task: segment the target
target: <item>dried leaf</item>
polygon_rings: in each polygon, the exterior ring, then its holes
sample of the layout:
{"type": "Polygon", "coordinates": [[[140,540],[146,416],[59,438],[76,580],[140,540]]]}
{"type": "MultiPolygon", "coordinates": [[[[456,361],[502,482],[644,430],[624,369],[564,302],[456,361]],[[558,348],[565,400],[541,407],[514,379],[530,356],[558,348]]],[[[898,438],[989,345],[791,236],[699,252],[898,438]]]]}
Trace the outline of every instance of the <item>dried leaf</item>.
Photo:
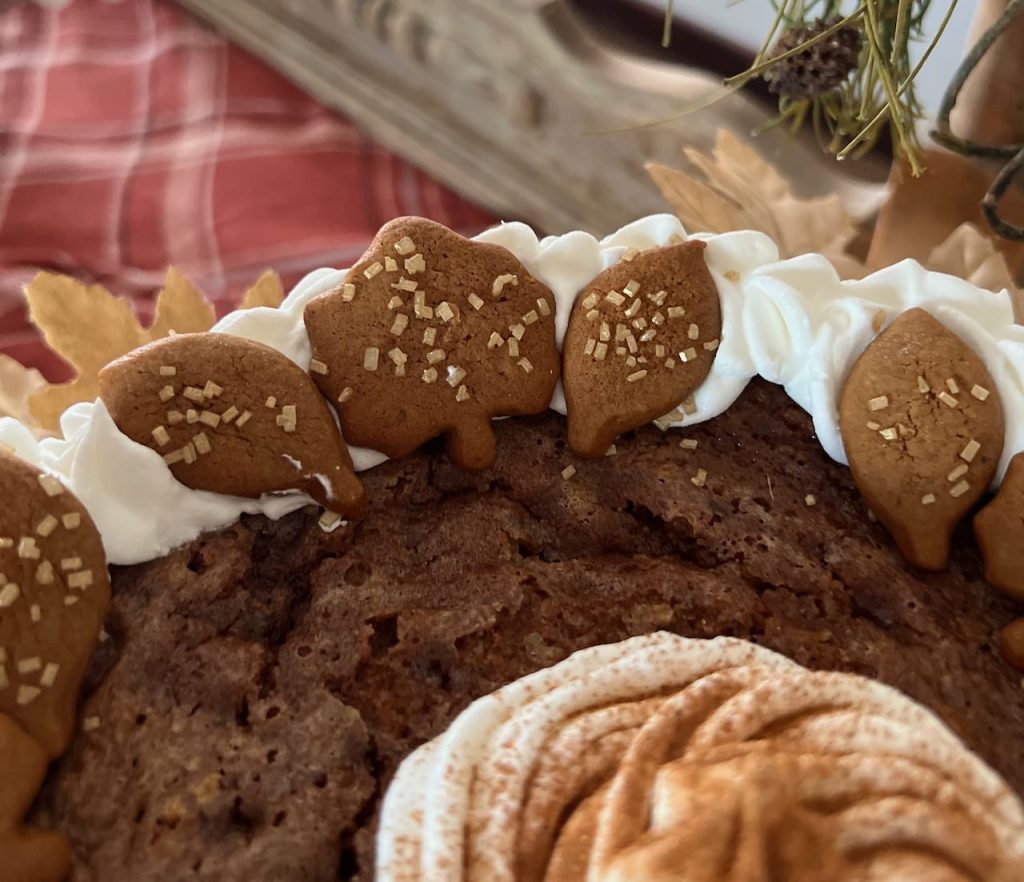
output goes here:
{"type": "Polygon", "coordinates": [[[29,397],[47,383],[39,371],[33,368],[26,368],[9,356],[0,353],[0,417],[13,417],[32,429],[36,428],[29,409],[29,397]]]}
{"type": "Polygon", "coordinates": [[[238,308],[245,309],[259,307],[277,308],[284,301],[285,293],[280,278],[274,270],[266,270],[252,286],[246,292],[238,308]]]}
{"type": "Polygon", "coordinates": [[[933,248],[926,261],[927,268],[961,277],[981,288],[996,291],[1007,289],[1010,293],[1018,323],[1024,320],[1024,292],[1016,286],[1004,253],[998,249],[991,238],[983,234],[975,224],[966,221],[958,227],[942,242],[933,248]]]}
{"type": "Polygon", "coordinates": [[[719,130],[711,155],[687,148],[684,154],[696,175],[655,164],[648,165],[648,172],[684,225],[691,230],[722,232],[739,229],[752,229],[764,232],[775,240],[784,258],[815,250],[837,259],[855,273],[860,265],[845,253],[845,247],[856,236],[856,227],[838,195],[801,199],[793,194],[788,182],[751,147],[726,130],[719,130]]]}
{"type": "Polygon", "coordinates": [[[172,267],[167,273],[165,287],[157,298],[154,323],[148,330],[140,324],[128,300],[116,297],[100,285],[88,286],[70,277],[41,272],[24,288],[31,320],[42,332],[46,343],[76,370],[76,379],[66,384],[48,385],[34,392],[29,399],[30,412],[37,425],[53,432],[58,429],[60,415],[74,403],[93,399],[99,394],[98,373],[108,363],[147,342],[167,336],[171,331],[184,332],[207,330],[215,320],[214,309],[198,290],[172,267]]]}

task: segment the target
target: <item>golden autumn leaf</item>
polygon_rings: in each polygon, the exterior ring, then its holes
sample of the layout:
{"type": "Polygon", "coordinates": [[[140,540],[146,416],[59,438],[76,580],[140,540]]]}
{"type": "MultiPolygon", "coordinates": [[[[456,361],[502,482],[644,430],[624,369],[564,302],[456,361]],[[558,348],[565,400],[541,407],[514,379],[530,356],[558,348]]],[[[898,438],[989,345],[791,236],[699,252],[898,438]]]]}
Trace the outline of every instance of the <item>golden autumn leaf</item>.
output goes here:
{"type": "Polygon", "coordinates": [[[751,229],[763,232],[776,240],[783,258],[814,251],[836,259],[853,273],[858,269],[857,263],[844,252],[857,233],[856,226],[837,194],[806,199],[794,195],[788,181],[754,149],[726,130],[719,131],[711,154],[687,147],[683,152],[694,172],[687,172],[652,163],[647,166],[648,172],[686,228],[693,231],[726,232],[732,230],[751,229]]]}
{"type": "MultiPolygon", "coordinates": [[[[62,384],[42,384],[28,395],[29,413],[36,428],[57,432],[61,414],[73,404],[94,399],[99,394],[98,373],[109,363],[144,344],[177,333],[188,333],[208,330],[216,320],[214,309],[203,293],[172,266],[167,270],[164,286],[156,300],[153,323],[147,328],[140,323],[129,301],[115,296],[101,285],[87,285],[70,277],[41,271],[24,289],[31,320],[40,329],[48,346],[74,368],[76,376],[71,382],[62,384]]],[[[283,290],[276,274],[268,270],[246,293],[242,308],[258,305],[277,305],[283,297],[283,290]]]]}

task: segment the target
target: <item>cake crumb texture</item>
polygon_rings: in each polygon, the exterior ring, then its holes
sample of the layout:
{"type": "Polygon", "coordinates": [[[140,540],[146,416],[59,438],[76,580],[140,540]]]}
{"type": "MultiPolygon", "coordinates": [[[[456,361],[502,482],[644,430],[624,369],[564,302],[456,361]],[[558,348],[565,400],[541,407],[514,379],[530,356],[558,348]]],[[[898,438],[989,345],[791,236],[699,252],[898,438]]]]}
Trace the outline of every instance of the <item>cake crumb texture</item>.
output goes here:
{"type": "Polygon", "coordinates": [[[1020,675],[998,657],[998,633],[1021,609],[987,585],[967,530],[957,535],[948,572],[927,574],[911,571],[881,526],[871,521],[846,468],[827,459],[813,435],[810,420],[779,388],[756,380],[726,414],[685,431],[698,447],[680,449],[678,432],[646,428],[617,440],[617,455],[586,462],[573,460],[565,445],[565,420],[555,415],[496,422],[498,457],[494,469],[472,475],[449,464],[436,441],[422,452],[363,474],[370,506],[364,520],[324,533],[312,508],[273,522],[257,516],[202,538],[156,562],[113,570],[114,611],[87,681],[81,716],[94,721],[51,774],[32,818],[67,835],[74,847],[74,882],[209,880],[371,880],[375,820],[383,790],[399,762],[416,746],[441,732],[470,701],[584,647],[661,629],[699,638],[726,635],[752,639],[809,667],[857,672],[894,685],[934,710],[1019,792],[1024,791],[1024,761],[1016,735],[1024,730],[1024,695],[1020,675]],[[571,481],[559,477],[570,461],[577,467],[571,481]]]}

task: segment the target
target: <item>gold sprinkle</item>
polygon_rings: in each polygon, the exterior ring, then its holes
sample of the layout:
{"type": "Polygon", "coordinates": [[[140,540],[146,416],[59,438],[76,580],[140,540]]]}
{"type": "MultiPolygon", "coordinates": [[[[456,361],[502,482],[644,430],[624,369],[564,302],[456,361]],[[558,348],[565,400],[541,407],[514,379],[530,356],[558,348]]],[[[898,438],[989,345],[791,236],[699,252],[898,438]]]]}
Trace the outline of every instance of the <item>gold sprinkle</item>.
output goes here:
{"type": "Polygon", "coordinates": [[[664,363],[664,366],[672,371],[674,369],[676,364],[675,360],[671,358],[667,358],[664,363]]]}
{"type": "Polygon", "coordinates": [[[405,256],[413,253],[416,247],[412,239],[408,236],[404,236],[394,244],[394,250],[401,256],[405,256]]]}
{"type": "Polygon", "coordinates": [[[188,442],[182,449],[184,462],[187,464],[191,464],[195,462],[197,458],[197,453],[194,445],[192,442],[188,442]]]}
{"type": "Polygon", "coordinates": [[[599,296],[596,292],[592,292],[585,297],[582,303],[584,309],[591,310],[599,302],[599,296]]]}
{"type": "Polygon", "coordinates": [[[409,357],[401,348],[395,347],[388,351],[388,358],[396,365],[405,365],[409,357]]]}
{"type": "Polygon", "coordinates": [[[185,415],[175,409],[166,413],[166,420],[169,425],[174,426],[178,425],[185,420],[185,415]]]}
{"type": "Polygon", "coordinates": [[[223,412],[220,416],[222,423],[229,424],[239,415],[239,411],[236,406],[232,405],[223,412]]]}
{"type": "Polygon", "coordinates": [[[51,514],[48,514],[36,524],[36,532],[41,536],[49,536],[57,527],[58,520],[51,514]]]}
{"type": "Polygon", "coordinates": [[[341,294],[343,302],[350,302],[354,299],[356,292],[356,288],[354,283],[346,283],[341,286],[341,294]]]}
{"type": "Polygon", "coordinates": [[[668,295],[666,290],[661,290],[655,293],[647,295],[649,300],[657,307],[661,307],[665,302],[668,295]]]}
{"type": "Polygon", "coordinates": [[[199,413],[194,409],[189,408],[186,412],[186,422],[189,424],[193,424],[199,421],[199,413]]]}
{"type": "Polygon", "coordinates": [[[561,470],[561,476],[564,480],[568,480],[572,478],[577,472],[575,465],[570,464],[561,470]]]}
{"type": "Polygon", "coordinates": [[[42,660],[37,656],[32,657],[20,660],[17,664],[18,673],[23,675],[32,673],[42,668],[42,660]]]}
{"type": "Polygon", "coordinates": [[[707,351],[714,351],[718,348],[719,344],[719,340],[715,339],[717,340],[707,341],[703,343],[703,348],[707,351]]]}
{"type": "Polygon", "coordinates": [[[379,349],[376,347],[368,347],[365,351],[363,365],[364,369],[371,371],[377,371],[379,360],[379,349]]]}
{"type": "Polygon", "coordinates": [[[428,352],[426,357],[428,364],[434,365],[444,361],[447,356],[445,351],[441,349],[435,349],[428,352]]]}
{"type": "Polygon", "coordinates": [[[922,376],[918,374],[917,381],[917,386],[919,390],[922,394],[926,394],[930,392],[930,387],[926,379],[922,376]]]}
{"type": "Polygon", "coordinates": [[[648,329],[641,334],[640,339],[641,343],[649,342],[655,338],[657,331],[653,329],[648,329]]]}
{"type": "Polygon", "coordinates": [[[681,318],[685,316],[686,312],[685,308],[680,306],[671,306],[667,308],[667,314],[669,319],[681,318]]]}
{"type": "Polygon", "coordinates": [[[970,489],[970,485],[966,480],[962,480],[951,488],[949,491],[950,496],[956,498],[961,496],[970,489]]]}
{"type": "Polygon", "coordinates": [[[97,716],[91,716],[84,719],[82,725],[82,730],[85,732],[90,732],[99,728],[101,724],[101,719],[97,716]]]}
{"type": "Polygon", "coordinates": [[[608,457],[613,456],[617,454],[617,449],[615,444],[612,444],[605,452],[604,456],[608,457]]]}
{"type": "Polygon", "coordinates": [[[877,310],[873,317],[872,328],[876,333],[880,331],[885,321],[886,315],[884,310],[877,310]]]}
{"type": "Polygon", "coordinates": [[[246,410],[239,416],[235,424],[239,428],[243,426],[251,419],[252,415],[250,411],[246,410]]]}
{"type": "Polygon", "coordinates": [[[525,373],[529,374],[533,369],[532,363],[525,357],[519,359],[517,363],[523,370],[525,373]]]}
{"type": "Polygon", "coordinates": [[[368,280],[374,278],[383,271],[384,267],[378,260],[365,269],[363,274],[368,280]]]}
{"type": "Polygon", "coordinates": [[[687,333],[688,338],[692,340],[697,340],[700,334],[699,330],[699,326],[695,323],[691,323],[688,328],[687,333]]]}
{"type": "Polygon", "coordinates": [[[947,481],[951,483],[956,481],[969,471],[969,466],[965,463],[960,463],[953,468],[947,475],[947,481]]]}
{"type": "Polygon", "coordinates": [[[417,253],[411,257],[405,259],[404,264],[405,271],[412,275],[416,274],[425,270],[426,266],[425,260],[421,254],[417,253]]]}
{"type": "Polygon", "coordinates": [[[937,394],[937,398],[949,407],[953,408],[957,407],[957,399],[952,396],[947,392],[943,390],[937,394]]]}
{"type": "Polygon", "coordinates": [[[20,596],[20,587],[14,583],[7,583],[0,590],[0,608],[9,608],[15,603],[20,596]]]}
{"type": "Polygon", "coordinates": [[[41,686],[45,688],[51,688],[55,683],[60,669],[60,665],[54,662],[48,662],[45,667],[39,681],[41,686]]]}
{"type": "Polygon", "coordinates": [[[633,320],[631,324],[635,329],[639,330],[643,330],[647,325],[646,319],[642,317],[633,320]]]}
{"type": "Polygon", "coordinates": [[[168,365],[161,365],[159,368],[159,375],[166,377],[171,377],[176,375],[176,367],[168,365]]]}
{"type": "Polygon", "coordinates": [[[82,566],[82,557],[69,557],[61,559],[60,564],[61,570],[66,572],[80,569],[82,566]]]}
{"type": "Polygon", "coordinates": [[[437,329],[433,327],[427,327],[424,331],[422,339],[423,344],[429,346],[434,346],[436,339],[437,329]]]}
{"type": "Polygon", "coordinates": [[[551,314],[551,309],[548,302],[545,298],[541,297],[536,300],[538,313],[541,315],[546,317],[551,314]]]}
{"type": "MultiPolygon", "coordinates": [[[[402,277],[398,281],[390,286],[395,289],[407,292],[415,292],[418,286],[416,281],[402,277]]],[[[389,308],[395,308],[390,306],[396,299],[396,297],[392,297],[391,301],[389,301],[389,308]]],[[[401,298],[397,296],[398,304],[399,305],[403,304],[401,298]]]]}
{"type": "Polygon", "coordinates": [[[946,385],[950,393],[954,394],[958,394],[960,391],[959,387],[954,378],[947,378],[946,385]]]}
{"type": "Polygon", "coordinates": [[[395,336],[400,336],[408,326],[409,322],[409,319],[407,315],[403,313],[397,313],[390,330],[391,334],[395,336]]]}
{"type": "Polygon", "coordinates": [[[693,484],[698,487],[704,487],[706,482],[707,474],[706,469],[699,468],[695,476],[690,479],[693,484]]]}
{"type": "Polygon", "coordinates": [[[174,387],[170,385],[167,385],[162,388],[158,394],[158,396],[161,402],[167,402],[175,397],[175,391],[174,387]]]}
{"type": "Polygon", "coordinates": [[[343,520],[339,514],[328,510],[324,510],[318,519],[318,524],[324,532],[331,532],[339,526],[340,526],[343,520]]]}
{"type": "Polygon", "coordinates": [[[431,383],[435,382],[438,376],[437,370],[433,367],[429,367],[422,372],[422,379],[424,383],[431,383]]]}
{"type": "Polygon", "coordinates": [[[509,357],[515,358],[519,357],[519,348],[518,341],[514,336],[510,336],[507,341],[508,353],[509,357]]]}
{"type": "Polygon", "coordinates": [[[631,355],[626,358],[626,363],[628,367],[635,367],[638,363],[637,358],[631,355]]]}
{"type": "Polygon", "coordinates": [[[868,400],[868,409],[871,411],[877,411],[885,409],[889,406],[889,400],[886,394],[875,397],[868,400]]]}
{"type": "Polygon", "coordinates": [[[435,311],[436,315],[445,323],[450,322],[455,317],[455,313],[450,304],[446,301],[442,301],[436,308],[435,311]]]}
{"type": "Polygon", "coordinates": [[[277,403],[277,400],[275,396],[269,396],[265,401],[265,406],[272,409],[276,407],[277,403]]]}
{"type": "Polygon", "coordinates": [[[54,580],[54,569],[52,563],[47,560],[43,560],[36,569],[35,578],[38,583],[44,585],[52,584],[54,580]]]}
{"type": "Polygon", "coordinates": [[[466,386],[464,384],[459,386],[456,395],[456,401],[461,402],[469,399],[470,395],[466,386]]]}
{"type": "Polygon", "coordinates": [[[41,609],[38,604],[32,604],[30,607],[30,618],[33,623],[37,623],[41,621],[42,617],[41,609]]]}
{"type": "Polygon", "coordinates": [[[398,268],[397,261],[392,257],[386,256],[384,261],[386,272],[396,272],[398,268]]]}
{"type": "Polygon", "coordinates": [[[621,262],[630,262],[636,258],[640,254],[640,250],[635,247],[628,247],[621,257],[621,262]]]}
{"type": "Polygon", "coordinates": [[[647,369],[643,369],[634,372],[630,374],[626,377],[626,381],[629,383],[637,382],[647,376],[647,369]]]}
{"type": "Polygon", "coordinates": [[[627,332],[625,336],[625,341],[627,345],[629,352],[635,354],[638,350],[638,345],[632,333],[627,332]]]}
{"type": "Polygon", "coordinates": [[[609,325],[606,322],[602,321],[599,328],[599,338],[601,341],[608,342],[611,338],[611,334],[609,325]]]}
{"type": "Polygon", "coordinates": [[[189,400],[200,403],[205,401],[205,396],[203,390],[194,386],[186,386],[183,392],[183,396],[189,400]]]}
{"type": "Polygon", "coordinates": [[[589,355],[593,354],[597,340],[592,337],[588,337],[585,343],[584,350],[584,355],[589,355]]]}
{"type": "Polygon", "coordinates": [[[631,279],[623,289],[623,293],[632,298],[640,291],[640,283],[631,279]]]}
{"type": "Polygon", "coordinates": [[[723,274],[727,279],[734,282],[738,282],[740,279],[740,273],[736,270],[729,269],[723,274]]]}
{"type": "Polygon", "coordinates": [[[539,319],[539,315],[536,310],[531,310],[521,317],[524,324],[528,326],[538,321],[539,319]]]}
{"type": "Polygon", "coordinates": [[[26,685],[20,685],[18,690],[17,699],[18,706],[25,706],[32,703],[41,693],[41,689],[37,687],[26,685]]]}
{"type": "Polygon", "coordinates": [[[605,359],[608,347],[606,343],[600,342],[595,345],[593,354],[594,360],[601,361],[605,359]]]}
{"type": "Polygon", "coordinates": [[[168,466],[174,465],[184,460],[184,448],[180,448],[163,456],[163,459],[168,466]]]}
{"type": "Polygon", "coordinates": [[[513,337],[517,340],[522,340],[526,330],[523,325],[517,323],[508,327],[513,337]]]}
{"type": "Polygon", "coordinates": [[[390,298],[388,303],[388,307],[389,311],[395,310],[403,306],[404,302],[400,295],[395,295],[390,298]]]}
{"type": "Polygon", "coordinates": [[[656,344],[655,349],[655,357],[659,359],[663,359],[666,355],[667,350],[665,346],[661,344],[656,344]]]}
{"type": "Polygon", "coordinates": [[[514,274],[503,274],[496,277],[492,285],[492,296],[496,297],[500,296],[503,290],[506,285],[518,286],[518,277],[514,274]]]}
{"type": "Polygon", "coordinates": [[[208,380],[204,387],[203,392],[205,398],[210,399],[220,396],[223,392],[223,388],[212,380],[208,380]]]}
{"type": "Polygon", "coordinates": [[[467,371],[458,366],[450,366],[448,369],[448,374],[446,382],[453,388],[457,387],[467,375],[467,371]]]}
{"type": "Polygon", "coordinates": [[[323,362],[313,358],[310,363],[309,370],[314,373],[324,375],[328,374],[328,366],[323,362]]]}
{"type": "Polygon", "coordinates": [[[352,387],[345,387],[339,395],[337,399],[339,404],[343,404],[350,400],[353,394],[353,390],[352,387]]]}
{"type": "Polygon", "coordinates": [[[216,428],[219,424],[222,418],[217,414],[211,411],[203,411],[199,417],[199,422],[200,422],[212,428],[216,428]]]}
{"type": "Polygon", "coordinates": [[[488,340],[487,349],[494,349],[502,347],[505,341],[500,335],[495,332],[492,332],[488,340]]]}
{"type": "Polygon", "coordinates": [[[974,383],[970,391],[970,394],[977,399],[984,402],[990,395],[990,391],[984,387],[974,383]]]}
{"type": "Polygon", "coordinates": [[[968,463],[971,463],[980,449],[981,444],[974,439],[970,439],[963,449],[958,456],[968,463]]]}
{"type": "Polygon", "coordinates": [[[38,559],[40,556],[40,551],[36,546],[36,540],[32,537],[21,537],[18,545],[17,552],[18,557],[24,559],[38,559]]]}
{"type": "Polygon", "coordinates": [[[685,415],[693,415],[697,413],[698,408],[692,395],[685,399],[681,406],[685,415]]]}
{"type": "Polygon", "coordinates": [[[607,293],[604,299],[614,305],[618,306],[625,302],[625,297],[620,293],[614,290],[607,293]]]}
{"type": "Polygon", "coordinates": [[[697,357],[697,352],[695,348],[691,347],[680,353],[679,352],[680,362],[686,363],[695,360],[697,357]]]}
{"type": "Polygon", "coordinates": [[[54,497],[60,495],[64,492],[64,487],[61,481],[54,476],[49,474],[40,474],[38,477],[38,482],[48,497],[54,497]]]}
{"type": "Polygon", "coordinates": [[[665,319],[664,315],[660,312],[655,312],[651,319],[651,323],[656,326],[660,326],[664,323],[665,319]]]}
{"type": "Polygon", "coordinates": [[[921,497],[921,505],[933,505],[936,501],[936,497],[934,493],[927,493],[921,497]]]}
{"type": "Polygon", "coordinates": [[[641,300],[634,300],[628,308],[624,312],[624,316],[631,319],[637,315],[642,305],[641,300]]]}
{"type": "Polygon", "coordinates": [[[888,427],[881,430],[880,434],[885,440],[890,441],[898,439],[898,430],[894,427],[888,427]]]}
{"type": "Polygon", "coordinates": [[[202,455],[210,453],[212,449],[212,447],[208,437],[204,432],[198,432],[193,438],[192,444],[193,443],[198,454],[202,455]]]}
{"type": "Polygon", "coordinates": [[[680,448],[689,450],[693,450],[698,448],[698,440],[690,438],[685,438],[680,441],[679,446],[680,448]]]}
{"type": "Polygon", "coordinates": [[[817,502],[816,497],[812,494],[807,494],[804,499],[805,505],[809,507],[813,507],[817,502]]]}
{"type": "Polygon", "coordinates": [[[92,585],[94,580],[92,570],[81,570],[71,573],[67,578],[67,584],[69,588],[84,590],[86,588],[92,585]]]}
{"type": "Polygon", "coordinates": [[[476,310],[480,310],[484,304],[484,300],[475,293],[471,293],[467,296],[467,300],[472,307],[476,310]]]}
{"type": "Polygon", "coordinates": [[[878,422],[874,421],[869,421],[865,424],[867,428],[872,431],[879,431],[882,427],[878,422]]]}
{"type": "Polygon", "coordinates": [[[596,309],[592,309],[587,312],[586,317],[587,320],[592,322],[597,320],[600,316],[600,311],[596,309]]]}

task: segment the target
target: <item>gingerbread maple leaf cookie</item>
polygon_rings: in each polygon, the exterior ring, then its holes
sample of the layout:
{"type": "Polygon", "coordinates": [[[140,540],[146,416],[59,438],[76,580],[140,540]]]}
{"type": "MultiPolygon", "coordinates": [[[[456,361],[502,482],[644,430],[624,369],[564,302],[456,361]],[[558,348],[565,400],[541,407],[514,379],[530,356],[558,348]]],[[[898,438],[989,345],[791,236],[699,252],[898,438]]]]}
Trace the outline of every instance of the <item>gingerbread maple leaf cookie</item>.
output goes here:
{"type": "Polygon", "coordinates": [[[191,488],[250,498],[294,489],[305,491],[327,509],[349,516],[359,515],[366,501],[362,486],[354,474],[348,451],[327,405],[308,375],[289,359],[267,346],[237,336],[215,333],[176,335],[142,347],[108,365],[100,374],[100,396],[119,429],[130,438],[160,453],[177,479],[191,488]]]}
{"type": "Polygon", "coordinates": [[[489,421],[495,416],[537,414],[548,407],[559,373],[559,359],[555,341],[554,299],[549,289],[532,277],[510,252],[499,246],[469,241],[436,223],[418,218],[400,218],[385,225],[340,287],[315,299],[305,308],[305,322],[313,348],[314,379],[338,410],[344,435],[352,443],[372,448],[394,457],[406,456],[427,440],[444,433],[451,459],[462,468],[479,469],[493,465],[496,443],[489,421]]]}
{"type": "Polygon", "coordinates": [[[109,606],[110,588],[104,551],[97,529],[84,508],[58,479],[4,451],[0,451],[0,496],[5,502],[0,514],[0,713],[11,717],[39,743],[51,759],[63,753],[73,733],[79,687],[109,606]]]}
{"type": "MultiPolygon", "coordinates": [[[[985,577],[992,585],[1024,601],[1024,453],[1018,453],[1011,460],[1001,487],[996,497],[975,516],[973,525],[975,534],[985,562],[985,577]]],[[[1024,626],[1017,626],[1024,638],[1024,626]]]]}
{"type": "Polygon", "coordinates": [[[22,820],[32,804],[46,773],[48,758],[43,748],[9,717],[0,714],[0,878],[6,882],[58,882],[66,876],[70,868],[70,848],[66,840],[57,834],[22,825],[22,820]]]}
{"type": "Polygon", "coordinates": [[[704,242],[690,241],[648,250],[603,272],[589,283],[574,303],[563,348],[563,367],[568,416],[569,447],[580,456],[592,458],[602,456],[619,433],[645,425],[684,403],[703,382],[711,367],[722,331],[719,295],[703,258],[704,242]]]}
{"type": "Polygon", "coordinates": [[[1003,413],[994,383],[982,361],[966,344],[923,309],[916,308],[903,313],[866,348],[853,367],[843,389],[839,406],[840,428],[853,477],[874,513],[892,535],[909,562],[924,569],[939,569],[946,565],[953,528],[986,491],[998,466],[1004,439],[1003,413]]]}

